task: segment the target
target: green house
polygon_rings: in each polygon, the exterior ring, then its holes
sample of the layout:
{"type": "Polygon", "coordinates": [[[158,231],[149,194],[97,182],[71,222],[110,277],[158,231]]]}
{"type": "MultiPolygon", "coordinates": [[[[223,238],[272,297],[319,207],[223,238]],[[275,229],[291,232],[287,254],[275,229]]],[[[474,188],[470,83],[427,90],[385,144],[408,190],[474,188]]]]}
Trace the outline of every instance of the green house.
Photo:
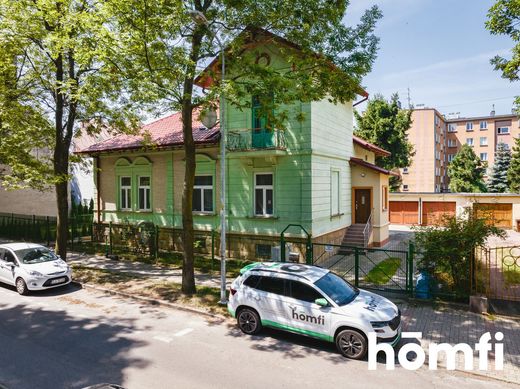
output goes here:
{"type": "MultiPolygon", "coordinates": [[[[261,113],[261,100],[252,95],[250,108],[240,110],[228,104],[225,110],[227,157],[227,200],[229,248],[231,257],[270,257],[271,248],[279,244],[280,234],[289,224],[301,225],[312,237],[313,241],[331,244],[383,245],[388,238],[388,177],[391,173],[374,165],[375,156],[390,153],[353,136],[353,102],[334,104],[325,99],[308,103],[298,102],[284,107],[290,114],[284,130],[273,128],[261,113]]],[[[164,249],[180,249],[182,228],[181,205],[184,176],[184,159],[182,126],[179,112],[146,125],[142,129],[153,146],[144,146],[142,135],[119,135],[96,144],[79,152],[93,157],[98,172],[95,176],[96,198],[95,215],[97,222],[117,224],[150,221],[161,227],[160,244],[164,249]]],[[[220,156],[220,130],[218,126],[206,129],[195,112],[193,124],[194,139],[197,147],[196,172],[193,203],[194,225],[203,242],[209,242],[211,231],[218,237],[219,230],[220,156]]],[[[268,66],[287,66],[280,48],[287,42],[270,34],[268,42],[263,42],[264,36],[259,36],[254,55],[267,60],[268,66]]],[[[287,231],[295,252],[303,251],[305,234],[297,227],[287,231]]],[[[196,81],[203,87],[208,80],[201,77],[196,81]]]]}

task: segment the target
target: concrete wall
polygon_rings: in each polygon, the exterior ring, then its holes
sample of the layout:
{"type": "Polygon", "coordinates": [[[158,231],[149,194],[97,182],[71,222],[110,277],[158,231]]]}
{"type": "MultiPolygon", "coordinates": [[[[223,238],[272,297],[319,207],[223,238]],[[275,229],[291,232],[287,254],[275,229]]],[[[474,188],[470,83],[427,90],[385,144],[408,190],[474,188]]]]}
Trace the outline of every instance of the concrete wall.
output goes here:
{"type": "Polygon", "coordinates": [[[37,190],[29,189],[7,190],[0,185],[0,213],[12,213],[28,215],[57,216],[57,210],[56,197],[54,187],[52,187],[42,192],[37,190]]]}

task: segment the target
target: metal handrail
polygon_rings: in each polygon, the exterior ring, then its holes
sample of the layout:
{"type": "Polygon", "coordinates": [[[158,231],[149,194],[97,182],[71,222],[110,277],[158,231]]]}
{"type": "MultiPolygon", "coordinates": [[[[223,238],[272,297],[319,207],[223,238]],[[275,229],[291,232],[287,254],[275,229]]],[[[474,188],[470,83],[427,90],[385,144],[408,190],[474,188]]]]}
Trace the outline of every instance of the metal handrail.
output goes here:
{"type": "Polygon", "coordinates": [[[255,131],[262,129],[257,128],[245,128],[243,129],[237,129],[229,130],[227,134],[227,149],[231,151],[242,151],[255,150],[272,149],[285,150],[287,147],[287,142],[284,130],[274,128],[267,131],[271,133],[271,137],[265,139],[265,144],[262,144],[262,138],[258,139],[259,144],[255,144],[253,138],[255,131]]]}
{"type": "Polygon", "coordinates": [[[372,207],[371,212],[368,218],[363,231],[364,243],[364,247],[368,247],[368,243],[369,241],[370,235],[372,232],[373,227],[372,222],[372,217],[374,210],[372,207]]]}

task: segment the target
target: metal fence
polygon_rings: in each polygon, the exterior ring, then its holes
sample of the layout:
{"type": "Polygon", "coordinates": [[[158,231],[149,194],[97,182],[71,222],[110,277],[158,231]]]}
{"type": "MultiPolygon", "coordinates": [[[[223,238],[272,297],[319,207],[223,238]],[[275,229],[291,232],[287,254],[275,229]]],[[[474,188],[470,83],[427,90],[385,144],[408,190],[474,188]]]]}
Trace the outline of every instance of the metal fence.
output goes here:
{"type": "Polygon", "coordinates": [[[366,248],[351,246],[313,243],[313,264],[331,270],[356,286],[368,289],[383,291],[413,294],[413,276],[415,272],[414,255],[414,247],[410,243],[407,251],[403,250],[391,250],[380,248],[366,248]]]}

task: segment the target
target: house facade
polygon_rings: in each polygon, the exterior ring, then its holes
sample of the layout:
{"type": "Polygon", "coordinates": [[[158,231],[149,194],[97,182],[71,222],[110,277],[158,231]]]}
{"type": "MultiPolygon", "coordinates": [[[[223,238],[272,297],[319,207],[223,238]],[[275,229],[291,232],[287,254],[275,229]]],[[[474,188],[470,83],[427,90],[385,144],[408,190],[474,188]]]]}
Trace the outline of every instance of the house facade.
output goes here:
{"type": "MultiPolygon", "coordinates": [[[[374,165],[375,155],[383,155],[387,152],[353,136],[353,103],[334,104],[326,100],[307,103],[297,102],[282,108],[289,113],[284,129],[268,128],[263,118],[258,116],[258,99],[251,95],[251,108],[239,109],[227,104],[225,111],[227,158],[226,205],[228,225],[229,250],[238,256],[255,257],[279,244],[280,234],[289,224],[299,225],[309,233],[315,242],[381,245],[388,239],[388,172],[374,165]],[[361,242],[354,226],[365,233],[361,242]]],[[[185,167],[180,112],[142,127],[149,141],[144,148],[143,136],[119,135],[79,151],[94,157],[95,173],[95,217],[98,222],[118,224],[150,221],[167,231],[182,231],[182,194],[185,167]]],[[[197,233],[219,232],[220,160],[220,130],[218,125],[210,129],[203,127],[197,112],[194,116],[193,133],[197,147],[196,170],[193,203],[194,226],[197,233]]],[[[257,55],[272,58],[271,63],[285,66],[278,47],[272,43],[256,46],[257,55]]],[[[181,244],[179,238],[165,232],[160,237],[160,246],[174,248],[181,244]]],[[[306,237],[299,228],[287,231],[294,241],[296,252],[306,237]]]]}

